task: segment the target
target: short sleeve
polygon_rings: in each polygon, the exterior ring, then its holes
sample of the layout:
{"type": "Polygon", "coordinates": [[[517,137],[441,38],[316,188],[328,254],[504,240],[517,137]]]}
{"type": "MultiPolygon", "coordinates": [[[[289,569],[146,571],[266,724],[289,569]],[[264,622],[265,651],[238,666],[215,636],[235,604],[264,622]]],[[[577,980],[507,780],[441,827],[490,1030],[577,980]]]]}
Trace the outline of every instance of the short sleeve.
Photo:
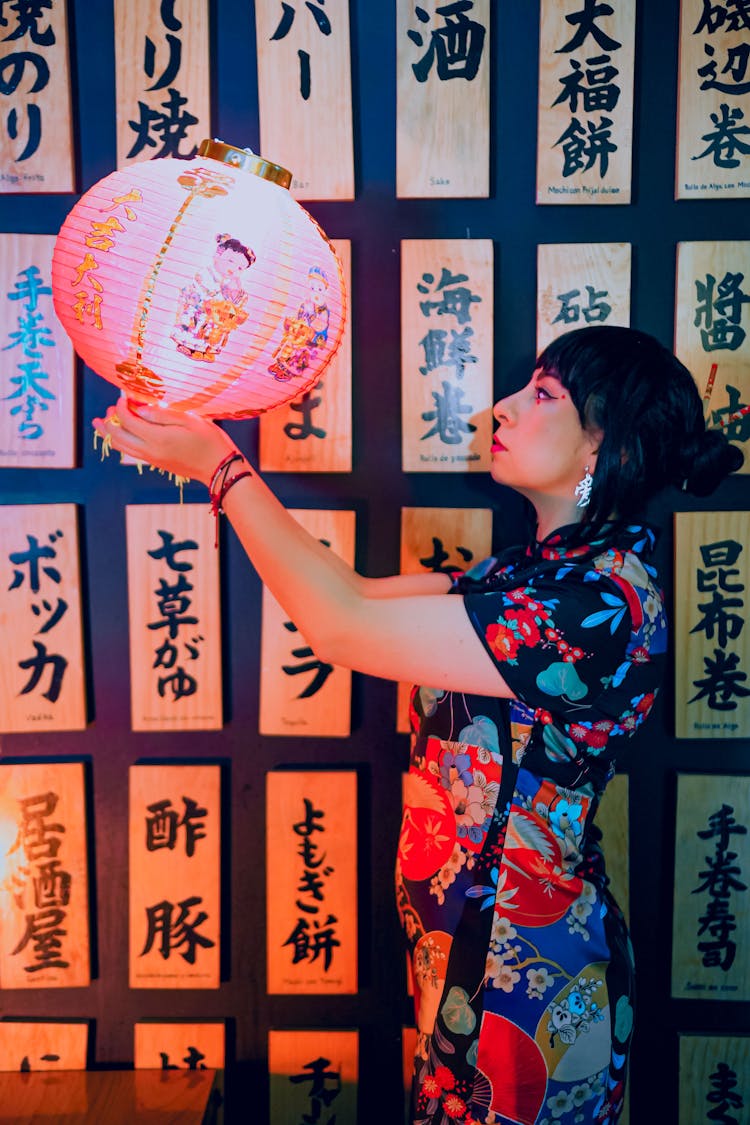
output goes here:
{"type": "Polygon", "coordinates": [[[586,718],[585,711],[596,703],[626,657],[631,631],[631,614],[624,590],[596,570],[564,565],[538,576],[524,575],[517,586],[497,591],[471,592],[464,594],[464,603],[471,622],[497,668],[517,698],[534,710],[540,708],[570,720],[586,718]]]}

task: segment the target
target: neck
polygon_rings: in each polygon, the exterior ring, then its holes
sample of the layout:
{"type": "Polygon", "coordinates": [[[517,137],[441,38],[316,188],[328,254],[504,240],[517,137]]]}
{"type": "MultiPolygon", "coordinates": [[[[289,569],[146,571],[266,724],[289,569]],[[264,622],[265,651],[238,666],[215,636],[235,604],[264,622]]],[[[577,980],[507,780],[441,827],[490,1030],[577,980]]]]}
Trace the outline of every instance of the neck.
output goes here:
{"type": "Polygon", "coordinates": [[[575,501],[570,501],[552,497],[536,497],[531,498],[537,517],[537,526],[536,533],[538,542],[542,540],[559,527],[581,522],[582,514],[575,501]]]}

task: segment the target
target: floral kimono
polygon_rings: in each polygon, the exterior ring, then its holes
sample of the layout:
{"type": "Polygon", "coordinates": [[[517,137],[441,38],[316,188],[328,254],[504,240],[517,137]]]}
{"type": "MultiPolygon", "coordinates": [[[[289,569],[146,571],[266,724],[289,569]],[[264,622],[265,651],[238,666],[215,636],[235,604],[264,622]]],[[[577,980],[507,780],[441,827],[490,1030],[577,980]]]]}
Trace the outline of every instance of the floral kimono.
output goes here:
{"type": "Polygon", "coordinates": [[[412,693],[413,742],[396,874],[398,907],[410,949],[417,1029],[412,1105],[413,1125],[617,1123],[622,1106],[634,1011],[632,950],[622,913],[610,894],[594,816],[617,757],[651,709],[661,676],[667,631],[661,595],[648,559],[655,537],[647,528],[610,526],[585,545],[565,546],[571,529],[560,530],[530,550],[517,549],[487,560],[455,579],[451,593],[462,595],[471,623],[516,699],[506,700],[417,688],[412,693]]]}

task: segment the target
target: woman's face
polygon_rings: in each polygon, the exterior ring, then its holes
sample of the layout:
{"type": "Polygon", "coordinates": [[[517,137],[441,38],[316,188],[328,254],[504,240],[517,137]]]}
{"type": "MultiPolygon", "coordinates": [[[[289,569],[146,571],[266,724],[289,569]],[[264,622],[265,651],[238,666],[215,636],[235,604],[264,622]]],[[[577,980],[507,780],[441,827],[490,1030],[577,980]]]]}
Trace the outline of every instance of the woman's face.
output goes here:
{"type": "Polygon", "coordinates": [[[582,427],[577,409],[569,393],[558,379],[537,369],[528,384],[520,390],[496,403],[493,413],[498,424],[492,446],[491,475],[496,482],[512,487],[533,501],[540,496],[570,500],[574,500],[575,488],[588,466],[593,474],[601,433],[590,433],[582,427]]]}
{"type": "Polygon", "coordinates": [[[217,251],[215,258],[217,272],[223,277],[235,277],[248,267],[248,261],[243,253],[227,248],[217,251]]]}

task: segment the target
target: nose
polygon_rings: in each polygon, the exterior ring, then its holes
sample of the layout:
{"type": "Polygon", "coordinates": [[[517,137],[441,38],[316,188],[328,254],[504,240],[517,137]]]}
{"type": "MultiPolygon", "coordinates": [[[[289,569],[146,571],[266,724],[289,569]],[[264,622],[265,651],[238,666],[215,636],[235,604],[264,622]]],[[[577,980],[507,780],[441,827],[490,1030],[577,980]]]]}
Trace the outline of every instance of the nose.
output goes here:
{"type": "Polygon", "coordinates": [[[496,402],[493,408],[493,415],[496,421],[500,423],[505,422],[506,424],[513,421],[514,415],[516,394],[512,394],[504,397],[496,402]]]}

